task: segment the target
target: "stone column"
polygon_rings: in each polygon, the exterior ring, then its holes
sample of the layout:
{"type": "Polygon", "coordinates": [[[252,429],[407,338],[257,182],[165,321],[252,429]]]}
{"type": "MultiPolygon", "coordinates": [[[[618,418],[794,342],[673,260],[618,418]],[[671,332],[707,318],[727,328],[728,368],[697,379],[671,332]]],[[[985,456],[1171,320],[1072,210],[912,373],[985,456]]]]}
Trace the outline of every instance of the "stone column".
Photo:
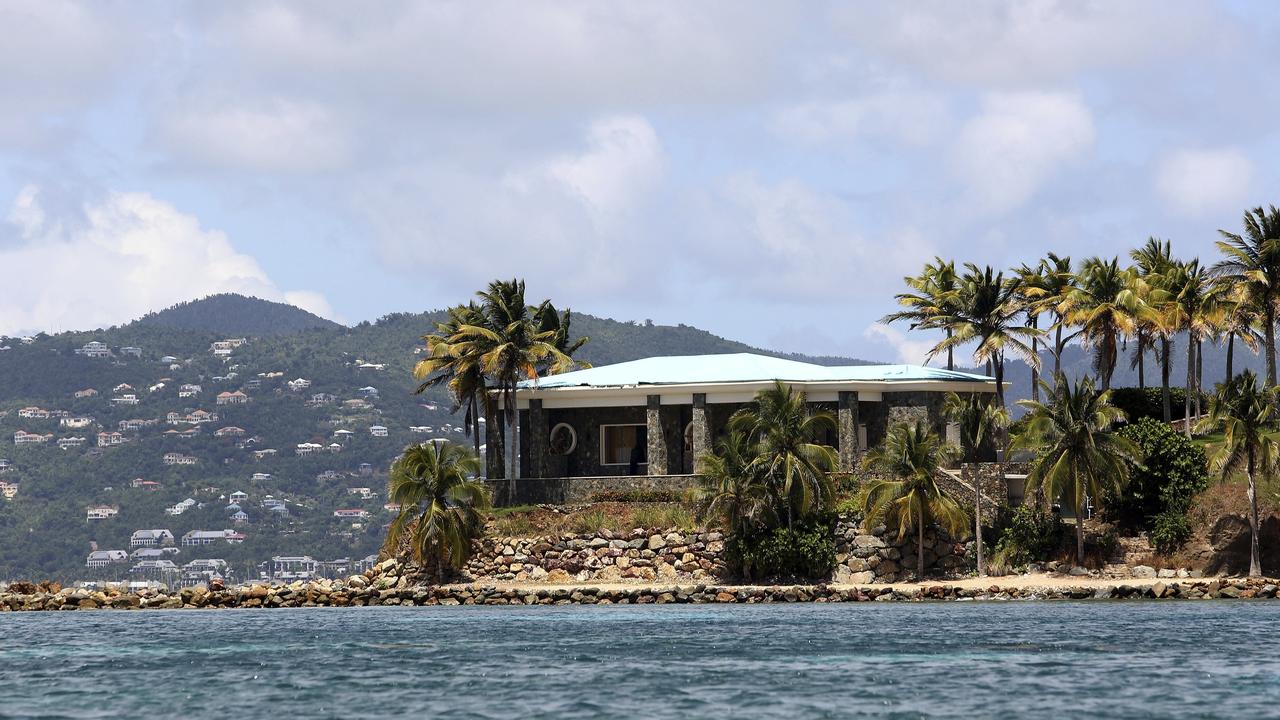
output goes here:
{"type": "Polygon", "coordinates": [[[543,478],[547,476],[548,455],[549,451],[548,423],[547,414],[543,408],[543,401],[539,399],[530,399],[528,414],[529,422],[528,445],[529,458],[528,463],[530,476],[536,478],[543,478]]]}
{"type": "Polygon", "coordinates": [[[647,434],[647,465],[648,475],[668,475],[668,455],[667,444],[660,409],[660,395],[648,395],[647,400],[646,418],[647,434]]]}
{"type": "Polygon", "coordinates": [[[691,420],[692,426],[692,438],[693,468],[696,473],[698,460],[703,454],[713,451],[709,422],[707,418],[706,399],[705,393],[693,393],[692,416],[691,420]]]}
{"type": "Polygon", "coordinates": [[[496,410],[487,416],[485,425],[486,439],[486,453],[485,457],[486,477],[491,480],[505,478],[505,457],[503,435],[504,418],[500,410],[496,410]]]}
{"type": "Polygon", "coordinates": [[[853,391],[841,391],[838,395],[838,469],[842,472],[851,472],[855,470],[862,448],[858,447],[859,404],[858,393],[853,391]]]}

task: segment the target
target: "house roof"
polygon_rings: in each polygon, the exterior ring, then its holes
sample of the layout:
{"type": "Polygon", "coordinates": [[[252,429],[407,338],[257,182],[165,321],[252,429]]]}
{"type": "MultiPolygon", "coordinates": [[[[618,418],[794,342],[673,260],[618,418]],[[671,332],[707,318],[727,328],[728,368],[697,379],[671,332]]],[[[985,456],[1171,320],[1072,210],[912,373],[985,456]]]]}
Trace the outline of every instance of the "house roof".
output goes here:
{"type": "Polygon", "coordinates": [[[823,366],[804,362],[748,353],[731,354],[654,357],[560,374],[520,383],[520,389],[548,389],[578,387],[627,387],[653,385],[745,383],[778,380],[793,382],[860,382],[903,383],[929,381],[993,382],[993,377],[924,366],[900,365],[823,366]]]}

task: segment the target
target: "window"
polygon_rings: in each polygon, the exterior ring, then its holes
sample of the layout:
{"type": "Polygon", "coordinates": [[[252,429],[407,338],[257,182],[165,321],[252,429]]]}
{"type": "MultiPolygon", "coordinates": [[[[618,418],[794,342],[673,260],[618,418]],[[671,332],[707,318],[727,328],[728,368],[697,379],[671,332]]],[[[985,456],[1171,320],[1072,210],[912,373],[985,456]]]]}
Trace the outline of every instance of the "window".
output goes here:
{"type": "Polygon", "coordinates": [[[604,425],[600,426],[601,436],[601,465],[614,465],[647,464],[647,428],[642,423],[633,425],[604,425]]]}
{"type": "Polygon", "coordinates": [[[576,447],[577,441],[577,435],[575,430],[567,423],[560,423],[551,429],[549,437],[549,446],[550,452],[554,455],[567,455],[573,451],[576,447]]]}

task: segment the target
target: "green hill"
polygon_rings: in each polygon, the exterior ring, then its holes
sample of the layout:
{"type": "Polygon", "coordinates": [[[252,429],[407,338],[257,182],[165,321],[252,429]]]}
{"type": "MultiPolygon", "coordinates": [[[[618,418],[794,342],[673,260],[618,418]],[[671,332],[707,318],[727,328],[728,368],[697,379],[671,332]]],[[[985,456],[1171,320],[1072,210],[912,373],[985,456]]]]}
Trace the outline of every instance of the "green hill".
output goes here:
{"type": "MultiPolygon", "coordinates": [[[[276,555],[310,555],[318,559],[359,558],[377,551],[391,512],[385,509],[385,472],[404,445],[440,435],[468,442],[442,390],[414,396],[411,370],[423,340],[444,312],[398,313],[347,328],[292,307],[241,296],[222,295],[186,303],[115,328],[39,336],[28,345],[14,339],[0,339],[0,403],[0,456],[9,462],[0,480],[20,487],[14,499],[0,499],[0,580],[19,577],[74,580],[120,573],[127,567],[93,572],[83,566],[91,547],[129,550],[129,535],[137,529],[168,528],[177,537],[190,530],[234,529],[246,535],[244,544],[183,548],[174,563],[205,557],[226,558],[241,578],[250,566],[276,555]],[[99,432],[120,431],[120,423],[132,420],[157,421],[138,430],[123,430],[124,444],[94,448],[99,432]],[[60,418],[20,417],[29,406],[89,419],[87,427],[63,427],[60,418]],[[198,409],[219,414],[216,423],[169,425],[170,412],[182,418],[198,409]],[[231,492],[250,495],[241,508],[249,519],[236,525],[227,509],[231,492]],[[86,520],[89,505],[115,506],[120,514],[109,520],[86,520]],[[93,340],[112,349],[109,357],[87,357],[75,351],[93,340]],[[16,446],[14,433],[52,434],[50,443],[16,446]],[[215,340],[248,338],[225,357],[212,353],[215,340]],[[250,400],[245,404],[217,405],[217,394],[242,390],[250,400]],[[278,517],[261,504],[268,495],[287,504],[289,517],[278,517]],[[334,509],[365,509],[371,517],[355,521],[333,517],[334,509]],[[165,465],[167,452],[195,458],[195,465],[165,465]],[[189,497],[197,504],[177,516],[164,511],[189,497]],[[299,442],[326,446],[323,452],[297,455],[299,442]],[[85,447],[58,448],[55,441],[85,437],[85,447]],[[200,385],[200,393],[183,398],[183,385],[200,385]],[[243,436],[215,433],[221,428],[242,428],[243,436]],[[371,426],[387,427],[387,437],[372,436],[371,426]],[[289,381],[302,378],[310,387],[291,389],[289,381]],[[132,394],[137,405],[111,401],[132,394]],[[89,389],[97,395],[77,398],[75,392],[89,389]],[[334,441],[342,445],[340,453],[327,451],[334,441]],[[367,486],[370,498],[351,492],[367,486]],[[154,484],[132,487],[135,478],[154,484]],[[194,437],[175,434],[193,428],[194,437]]],[[[826,364],[860,362],[837,358],[810,358],[758,350],[692,327],[629,323],[574,313],[573,330],[592,337],[579,356],[601,365],[657,355],[754,351],[826,364]]]]}
{"type": "Polygon", "coordinates": [[[134,321],[134,325],[155,326],[209,332],[219,334],[263,337],[291,334],[314,328],[337,329],[343,327],[337,323],[291,305],[230,293],[225,293],[178,304],[164,310],[146,315],[134,321]]]}

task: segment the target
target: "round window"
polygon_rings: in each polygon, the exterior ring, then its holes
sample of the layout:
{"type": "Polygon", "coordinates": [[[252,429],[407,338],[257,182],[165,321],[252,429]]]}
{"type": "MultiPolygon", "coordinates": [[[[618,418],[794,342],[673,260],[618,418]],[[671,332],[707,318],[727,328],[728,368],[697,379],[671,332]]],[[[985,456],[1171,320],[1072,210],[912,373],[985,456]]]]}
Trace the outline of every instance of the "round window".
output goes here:
{"type": "Polygon", "coordinates": [[[577,439],[576,431],[568,423],[560,423],[552,428],[549,437],[549,446],[550,452],[554,455],[567,455],[573,451],[576,447],[577,439]]]}

